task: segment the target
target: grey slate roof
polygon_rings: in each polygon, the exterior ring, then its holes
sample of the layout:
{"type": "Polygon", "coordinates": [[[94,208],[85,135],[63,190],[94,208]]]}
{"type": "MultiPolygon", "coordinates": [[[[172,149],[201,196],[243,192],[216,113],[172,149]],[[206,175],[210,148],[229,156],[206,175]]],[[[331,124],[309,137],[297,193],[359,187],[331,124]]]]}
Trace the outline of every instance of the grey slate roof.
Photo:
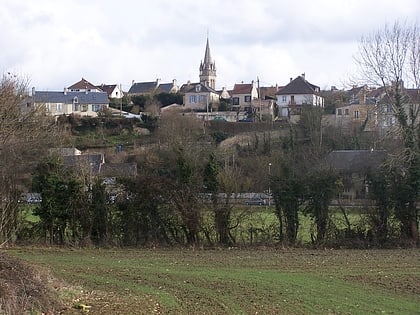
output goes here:
{"type": "Polygon", "coordinates": [[[125,177],[133,177],[137,175],[137,164],[135,163],[106,163],[101,166],[101,174],[102,176],[125,177]]]}
{"type": "Polygon", "coordinates": [[[161,92],[170,93],[172,88],[173,88],[173,83],[163,83],[161,84],[160,84],[158,88],[159,92],[161,92]]]}
{"type": "Polygon", "coordinates": [[[196,91],[196,86],[199,85],[201,86],[200,91],[196,93],[201,93],[205,92],[219,94],[217,91],[201,83],[188,83],[190,84],[185,84],[182,86],[180,91],[183,93],[195,93],[196,91]]]}
{"type": "Polygon", "coordinates": [[[70,92],[46,91],[35,91],[35,103],[53,103],[72,104],[76,96],[79,104],[109,104],[108,94],[105,92],[70,92]]]}
{"type": "Polygon", "coordinates": [[[136,94],[151,93],[156,89],[156,85],[157,85],[156,81],[151,81],[153,82],[142,82],[134,83],[130,88],[128,92],[128,94],[136,94]]]}
{"type": "Polygon", "coordinates": [[[326,161],[328,165],[340,172],[365,173],[369,170],[373,170],[377,169],[386,158],[388,153],[384,150],[336,150],[338,151],[333,151],[327,156],[326,161]]]}
{"type": "Polygon", "coordinates": [[[312,84],[305,80],[303,76],[299,76],[293,80],[277,92],[276,95],[288,95],[293,94],[297,95],[302,94],[317,94],[320,92],[320,88],[317,86],[312,84]]]}
{"type": "Polygon", "coordinates": [[[63,161],[63,164],[67,167],[74,168],[89,167],[92,174],[97,174],[99,173],[104,162],[104,159],[103,154],[84,154],[82,155],[74,155],[64,156],[62,157],[63,161]]]}

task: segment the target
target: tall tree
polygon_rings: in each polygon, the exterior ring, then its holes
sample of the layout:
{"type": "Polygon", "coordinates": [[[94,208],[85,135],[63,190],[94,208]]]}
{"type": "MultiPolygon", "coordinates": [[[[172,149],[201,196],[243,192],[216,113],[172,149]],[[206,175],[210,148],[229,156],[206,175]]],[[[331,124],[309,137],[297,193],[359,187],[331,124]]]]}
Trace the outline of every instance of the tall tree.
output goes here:
{"type": "Polygon", "coordinates": [[[0,80],[0,244],[5,241],[13,241],[18,223],[18,200],[22,187],[28,187],[29,183],[24,180],[31,172],[35,166],[39,158],[44,155],[49,144],[56,139],[56,126],[51,118],[44,115],[44,110],[40,107],[34,107],[28,94],[28,81],[8,73],[2,76],[0,80]]]}
{"type": "Polygon", "coordinates": [[[380,245],[385,244],[389,236],[388,226],[389,224],[389,219],[391,215],[394,204],[393,198],[392,179],[387,169],[381,169],[376,172],[372,172],[368,174],[368,179],[370,183],[369,188],[369,194],[372,199],[375,200],[375,207],[371,209],[369,215],[370,223],[371,223],[375,238],[380,245]]]}
{"type": "Polygon", "coordinates": [[[399,200],[395,204],[396,215],[400,222],[402,237],[414,243],[419,243],[418,218],[418,210],[416,206],[420,195],[420,129],[419,124],[420,116],[420,95],[404,88],[404,84],[414,87],[417,93],[420,87],[420,32],[417,23],[411,24],[396,22],[391,26],[387,25],[383,28],[370,35],[363,37],[360,42],[359,53],[356,60],[364,78],[368,83],[381,86],[386,95],[384,100],[387,104],[397,123],[393,130],[393,137],[399,137],[402,141],[402,147],[395,154],[395,158],[390,164],[390,169],[397,171],[395,179],[401,193],[397,195],[399,200]]]}
{"type": "Polygon", "coordinates": [[[313,241],[319,244],[325,241],[327,236],[329,219],[330,215],[329,210],[329,205],[338,192],[340,187],[339,175],[330,170],[324,170],[316,170],[310,173],[305,180],[307,188],[306,191],[306,196],[307,204],[304,212],[310,215],[314,219],[316,226],[316,235],[312,235],[313,241]]]}
{"type": "Polygon", "coordinates": [[[90,207],[90,211],[91,217],[89,221],[92,221],[90,230],[89,228],[90,236],[91,240],[97,245],[104,245],[108,244],[108,239],[110,236],[110,231],[109,222],[110,220],[109,207],[107,204],[107,196],[104,185],[100,179],[96,179],[92,187],[92,199],[90,207]]]}
{"type": "Polygon", "coordinates": [[[186,239],[186,243],[189,245],[198,245],[200,240],[199,238],[199,234],[201,222],[201,213],[199,205],[199,194],[201,186],[201,179],[196,168],[196,165],[182,147],[180,147],[177,152],[175,166],[172,170],[172,183],[169,190],[170,198],[177,212],[180,216],[182,220],[182,227],[184,231],[186,239]]]}
{"type": "Polygon", "coordinates": [[[290,244],[294,244],[296,241],[299,228],[299,209],[304,201],[305,189],[303,178],[286,162],[284,162],[281,168],[280,174],[272,178],[273,196],[275,204],[275,213],[280,223],[280,238],[282,242],[284,239],[283,228],[282,224],[285,223],[286,235],[286,241],[290,244]]]}
{"type": "Polygon", "coordinates": [[[72,177],[63,167],[61,160],[56,156],[42,162],[38,165],[33,179],[35,189],[41,193],[42,199],[41,203],[33,213],[39,216],[41,228],[44,231],[46,240],[51,244],[63,244],[65,239],[65,232],[69,222],[70,214],[69,208],[70,198],[74,195],[72,177]]]}

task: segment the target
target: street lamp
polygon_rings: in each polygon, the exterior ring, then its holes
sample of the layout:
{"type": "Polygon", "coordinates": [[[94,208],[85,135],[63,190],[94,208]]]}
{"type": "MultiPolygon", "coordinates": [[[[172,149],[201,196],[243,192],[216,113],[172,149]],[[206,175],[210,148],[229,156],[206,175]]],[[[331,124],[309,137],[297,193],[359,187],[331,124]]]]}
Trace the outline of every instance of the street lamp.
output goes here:
{"type": "Polygon", "coordinates": [[[270,161],[268,164],[269,183],[268,184],[268,196],[269,194],[268,201],[268,205],[271,206],[271,167],[272,163],[270,161]]]}

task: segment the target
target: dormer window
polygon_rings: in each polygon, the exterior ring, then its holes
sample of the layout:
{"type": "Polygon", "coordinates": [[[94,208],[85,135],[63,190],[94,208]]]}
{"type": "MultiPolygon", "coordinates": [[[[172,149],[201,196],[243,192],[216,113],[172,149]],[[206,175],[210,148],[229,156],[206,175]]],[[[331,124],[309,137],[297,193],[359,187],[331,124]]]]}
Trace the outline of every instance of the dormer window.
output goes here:
{"type": "Polygon", "coordinates": [[[195,92],[200,92],[201,90],[201,85],[196,85],[195,90],[197,91],[195,92]]]}
{"type": "Polygon", "coordinates": [[[78,103],[78,98],[76,95],[73,100],[73,103],[78,103]]]}

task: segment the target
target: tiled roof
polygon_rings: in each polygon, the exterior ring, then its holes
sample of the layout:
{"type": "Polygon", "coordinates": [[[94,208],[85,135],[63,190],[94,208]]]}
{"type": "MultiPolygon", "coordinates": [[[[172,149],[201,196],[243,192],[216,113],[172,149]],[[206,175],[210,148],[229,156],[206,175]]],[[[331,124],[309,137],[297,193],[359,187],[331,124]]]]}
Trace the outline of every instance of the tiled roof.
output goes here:
{"type": "Polygon", "coordinates": [[[233,90],[228,92],[232,95],[237,94],[249,94],[252,92],[253,84],[235,84],[233,90]]]}
{"type": "Polygon", "coordinates": [[[35,91],[35,103],[53,103],[72,104],[76,96],[79,104],[109,104],[108,94],[105,92],[72,92],[44,91],[35,91]]]}
{"type": "Polygon", "coordinates": [[[99,86],[96,87],[99,89],[105,92],[109,95],[111,95],[114,90],[117,86],[116,84],[111,85],[107,85],[103,84],[99,86]]]}
{"type": "Polygon", "coordinates": [[[83,154],[81,155],[73,155],[63,156],[63,164],[68,167],[74,168],[89,167],[91,172],[94,174],[98,174],[104,162],[104,159],[103,154],[83,154]]]}
{"type": "Polygon", "coordinates": [[[73,90],[93,90],[98,89],[97,87],[88,81],[83,78],[80,81],[68,87],[68,89],[73,90]]]}
{"type": "Polygon", "coordinates": [[[420,102],[420,89],[405,89],[404,92],[404,94],[408,97],[410,102],[413,103],[419,104],[420,102]]]}
{"type": "Polygon", "coordinates": [[[265,99],[276,99],[276,94],[282,87],[273,86],[271,87],[261,87],[259,88],[260,98],[264,100],[265,99]]]}
{"type": "Polygon", "coordinates": [[[199,93],[206,92],[210,93],[214,93],[218,94],[219,93],[215,90],[201,83],[190,83],[188,84],[184,84],[181,88],[181,92],[184,93],[195,93],[195,92],[199,93]],[[199,85],[201,86],[200,91],[196,91],[196,86],[199,85]]]}
{"type": "Polygon", "coordinates": [[[157,83],[156,81],[151,81],[153,82],[142,82],[134,83],[130,88],[128,92],[128,94],[138,94],[151,93],[156,89],[157,83]]]}
{"type": "Polygon", "coordinates": [[[387,156],[387,152],[383,150],[338,150],[336,151],[332,151],[327,157],[327,164],[332,167],[338,171],[343,172],[350,172],[354,173],[361,172],[367,172],[368,170],[372,170],[377,169],[387,156]]]}
{"type": "Polygon", "coordinates": [[[182,93],[186,93],[186,91],[188,91],[194,86],[201,83],[197,82],[194,83],[189,82],[187,82],[189,83],[183,84],[180,88],[180,92],[182,93]]]}
{"type": "MultiPolygon", "coordinates": [[[[418,89],[403,89],[401,92],[402,98],[402,102],[408,104],[420,104],[420,90],[418,89]]],[[[380,99],[379,104],[388,104],[394,102],[393,98],[390,102],[390,97],[392,97],[393,96],[385,95],[380,99]]]]}
{"type": "Polygon", "coordinates": [[[317,86],[312,84],[305,80],[303,76],[299,76],[293,80],[288,84],[281,89],[275,94],[280,95],[288,95],[293,94],[297,95],[302,94],[317,94],[320,92],[320,88],[317,86]]]}
{"type": "Polygon", "coordinates": [[[169,93],[170,93],[172,88],[173,88],[173,83],[162,83],[164,84],[160,84],[158,88],[160,92],[169,93]]]}
{"type": "Polygon", "coordinates": [[[136,176],[137,174],[137,164],[135,163],[106,163],[101,166],[101,176],[127,177],[136,176]]]}

